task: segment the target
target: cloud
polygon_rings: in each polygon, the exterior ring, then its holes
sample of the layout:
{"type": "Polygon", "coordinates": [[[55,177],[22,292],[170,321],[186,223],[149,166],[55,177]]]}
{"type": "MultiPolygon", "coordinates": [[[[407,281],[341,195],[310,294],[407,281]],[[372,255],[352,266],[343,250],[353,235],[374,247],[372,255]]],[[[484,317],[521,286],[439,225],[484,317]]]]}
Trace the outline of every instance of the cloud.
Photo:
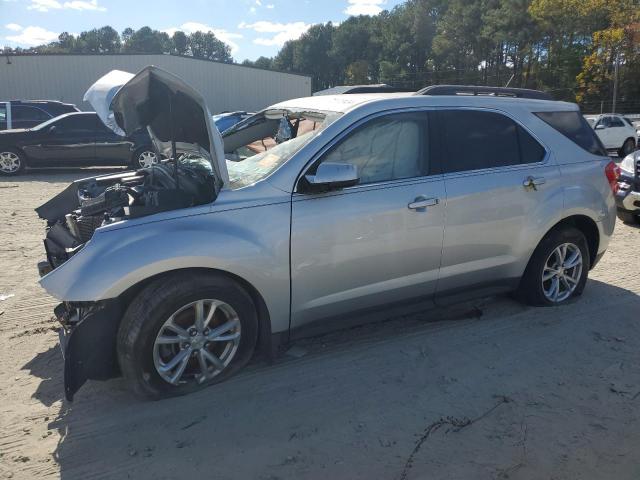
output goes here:
{"type": "Polygon", "coordinates": [[[259,33],[271,33],[276,35],[268,37],[261,37],[257,38],[252,42],[258,45],[269,46],[281,46],[287,41],[297,39],[311,27],[311,24],[307,24],[303,22],[281,23],[266,21],[258,21],[253,23],[247,23],[243,22],[238,25],[238,28],[245,29],[250,29],[259,33]]]}
{"type": "Polygon", "coordinates": [[[230,47],[232,53],[234,54],[238,51],[240,47],[234,40],[243,38],[242,34],[230,32],[226,30],[212,27],[198,22],[187,22],[177,27],[171,27],[162,31],[172,36],[177,31],[182,31],[188,35],[197,31],[205,32],[211,32],[219,39],[225,43],[230,47]]]}
{"type": "Polygon", "coordinates": [[[107,10],[104,6],[99,6],[97,0],[85,1],[79,0],[70,1],[63,4],[64,8],[79,10],[106,11],[107,10]]]}
{"type": "MultiPolygon", "coordinates": [[[[59,34],[40,27],[32,26],[28,26],[24,28],[21,28],[19,34],[7,36],[6,39],[17,44],[23,45],[34,46],[50,43],[51,42],[57,40],[59,34]]],[[[9,24],[14,25],[19,26],[15,24],[9,24]]]]}
{"type": "Polygon", "coordinates": [[[350,15],[376,15],[383,10],[381,6],[386,3],[386,0],[348,0],[348,5],[344,12],[345,14],[350,15]]]}
{"type": "Polygon", "coordinates": [[[274,9],[275,7],[275,5],[273,4],[267,4],[266,7],[268,9],[274,9]]]}
{"type": "Polygon", "coordinates": [[[31,0],[31,4],[27,6],[27,9],[42,12],[47,12],[51,10],[68,9],[82,11],[101,11],[103,12],[107,10],[105,7],[99,5],[97,0],[73,0],[62,3],[56,0],[31,0]]]}
{"type": "Polygon", "coordinates": [[[11,31],[18,31],[22,30],[22,27],[19,25],[14,23],[10,23],[4,26],[11,31]]]}
{"type": "Polygon", "coordinates": [[[42,12],[46,12],[53,9],[62,9],[62,4],[56,0],[31,0],[31,4],[26,8],[30,10],[34,10],[42,12]]]}

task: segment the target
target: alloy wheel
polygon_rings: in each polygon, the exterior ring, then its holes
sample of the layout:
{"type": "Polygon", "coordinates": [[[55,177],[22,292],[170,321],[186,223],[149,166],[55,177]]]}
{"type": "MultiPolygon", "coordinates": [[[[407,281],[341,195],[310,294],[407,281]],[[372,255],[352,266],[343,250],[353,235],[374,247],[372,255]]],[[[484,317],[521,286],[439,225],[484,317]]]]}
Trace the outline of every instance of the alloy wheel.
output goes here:
{"type": "Polygon", "coordinates": [[[138,156],[138,162],[141,168],[147,168],[153,165],[158,163],[158,159],[156,153],[152,151],[142,151],[138,156]]]}
{"type": "Polygon", "coordinates": [[[21,161],[19,156],[13,152],[10,151],[6,152],[0,152],[0,171],[10,174],[15,173],[20,169],[21,165],[21,161]]]}
{"type": "Polygon", "coordinates": [[[201,384],[220,374],[231,363],[239,347],[241,335],[241,322],[235,310],[227,303],[213,299],[202,299],[183,306],[168,318],[160,329],[154,343],[153,350],[154,365],[160,377],[170,384],[177,385],[192,382],[201,384]]]}
{"type": "Polygon", "coordinates": [[[546,261],[543,269],[542,278],[542,286],[545,297],[551,302],[558,303],[563,301],[570,297],[575,290],[580,280],[582,274],[583,262],[582,253],[579,247],[572,243],[564,243],[555,248],[546,261]]]}

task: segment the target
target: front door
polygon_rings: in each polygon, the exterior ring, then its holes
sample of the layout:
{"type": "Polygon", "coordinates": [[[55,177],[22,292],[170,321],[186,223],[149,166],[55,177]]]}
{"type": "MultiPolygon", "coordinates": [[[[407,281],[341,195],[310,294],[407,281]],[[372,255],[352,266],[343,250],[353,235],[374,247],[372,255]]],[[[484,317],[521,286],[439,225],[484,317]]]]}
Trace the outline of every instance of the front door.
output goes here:
{"type": "Polygon", "coordinates": [[[61,117],[52,123],[36,130],[33,135],[34,141],[24,147],[25,152],[34,166],[78,166],[94,164],[95,160],[94,143],[95,125],[93,121],[95,114],[83,113],[77,113],[61,117]]]}
{"type": "Polygon", "coordinates": [[[447,194],[445,233],[437,297],[455,294],[465,296],[482,288],[489,292],[514,288],[522,274],[539,233],[538,221],[543,213],[561,211],[563,199],[558,168],[552,163],[545,148],[521,126],[503,114],[489,111],[458,109],[436,112],[443,145],[442,167],[447,194]]]}
{"type": "Polygon", "coordinates": [[[429,125],[427,112],[389,114],[365,122],[348,133],[325,153],[314,165],[324,161],[355,164],[361,181],[356,186],[319,194],[293,193],[291,235],[292,327],[297,327],[315,320],[418,297],[432,299],[438,277],[443,236],[445,191],[441,175],[433,171],[428,131],[429,125]]]}

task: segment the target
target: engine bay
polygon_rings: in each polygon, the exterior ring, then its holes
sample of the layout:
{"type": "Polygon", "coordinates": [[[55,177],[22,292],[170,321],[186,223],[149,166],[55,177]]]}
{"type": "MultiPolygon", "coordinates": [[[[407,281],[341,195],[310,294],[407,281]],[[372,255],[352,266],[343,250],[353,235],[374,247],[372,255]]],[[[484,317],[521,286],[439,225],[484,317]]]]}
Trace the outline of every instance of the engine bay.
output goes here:
{"type": "Polygon", "coordinates": [[[118,221],[146,216],[161,212],[191,207],[212,202],[216,196],[215,179],[209,160],[193,155],[184,155],[179,158],[177,167],[171,159],[147,168],[79,180],[36,210],[40,217],[47,220],[47,231],[44,243],[48,261],[39,266],[41,275],[61,265],[81,249],[86,242],[90,240],[97,228],[118,221]]]}

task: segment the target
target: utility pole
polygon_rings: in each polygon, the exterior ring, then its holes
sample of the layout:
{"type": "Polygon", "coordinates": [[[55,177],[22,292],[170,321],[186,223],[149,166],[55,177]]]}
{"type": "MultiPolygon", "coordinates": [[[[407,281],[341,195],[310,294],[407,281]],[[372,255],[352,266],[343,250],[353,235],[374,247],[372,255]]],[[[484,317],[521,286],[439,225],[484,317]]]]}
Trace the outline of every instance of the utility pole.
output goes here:
{"type": "Polygon", "coordinates": [[[610,113],[616,113],[616,108],[618,89],[618,82],[619,60],[619,54],[616,54],[614,68],[614,78],[613,93],[612,112],[610,113]]]}

